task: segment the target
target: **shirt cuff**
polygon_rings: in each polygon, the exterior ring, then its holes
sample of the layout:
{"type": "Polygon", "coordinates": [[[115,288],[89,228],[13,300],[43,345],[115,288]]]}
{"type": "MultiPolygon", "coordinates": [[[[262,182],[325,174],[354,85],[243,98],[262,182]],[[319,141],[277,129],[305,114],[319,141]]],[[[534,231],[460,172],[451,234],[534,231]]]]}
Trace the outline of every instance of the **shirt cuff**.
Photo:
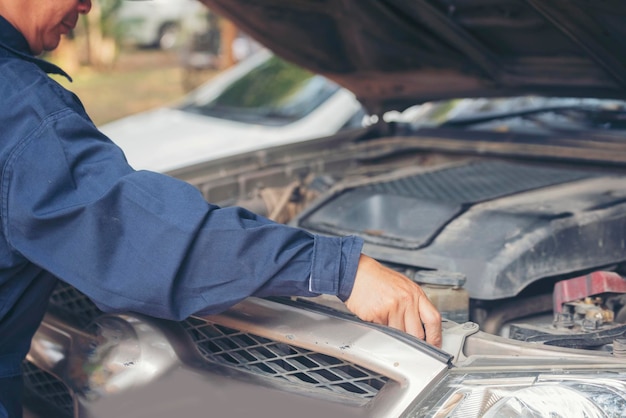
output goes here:
{"type": "Polygon", "coordinates": [[[328,294],[338,296],[343,302],[350,296],[354,282],[361,252],[363,245],[363,240],[357,236],[340,237],[342,238],[321,236],[317,235],[314,242],[313,257],[309,287],[311,292],[319,294],[328,294]]]}

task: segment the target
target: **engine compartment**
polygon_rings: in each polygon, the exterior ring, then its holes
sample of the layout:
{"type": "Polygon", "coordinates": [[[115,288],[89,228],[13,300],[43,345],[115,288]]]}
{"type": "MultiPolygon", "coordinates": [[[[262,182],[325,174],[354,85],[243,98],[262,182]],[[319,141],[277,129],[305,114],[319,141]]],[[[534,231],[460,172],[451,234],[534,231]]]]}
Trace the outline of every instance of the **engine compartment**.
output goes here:
{"type": "MultiPolygon", "coordinates": [[[[360,142],[348,140],[345,146],[336,146],[341,140],[335,137],[330,141],[252,154],[243,160],[220,162],[220,170],[196,176],[193,171],[177,175],[198,187],[209,201],[223,205],[239,205],[276,220],[323,234],[357,234],[365,240],[364,252],[405,274],[423,286],[444,317],[456,322],[473,321],[488,333],[546,344],[609,350],[625,335],[624,286],[590,288],[578,298],[555,305],[555,285],[597,271],[614,272],[622,285],[626,256],[626,174],[615,167],[571,163],[566,161],[507,158],[492,158],[474,153],[448,153],[414,149],[406,140],[392,137],[360,142]],[[583,324],[588,314],[577,312],[599,310],[601,319],[593,328],[583,324]],[[547,338],[556,334],[581,336],[586,342],[565,337],[547,338]],[[572,311],[572,321],[565,320],[562,311],[572,311]]],[[[341,305],[328,298],[316,298],[316,302],[341,310],[341,305]]]]}

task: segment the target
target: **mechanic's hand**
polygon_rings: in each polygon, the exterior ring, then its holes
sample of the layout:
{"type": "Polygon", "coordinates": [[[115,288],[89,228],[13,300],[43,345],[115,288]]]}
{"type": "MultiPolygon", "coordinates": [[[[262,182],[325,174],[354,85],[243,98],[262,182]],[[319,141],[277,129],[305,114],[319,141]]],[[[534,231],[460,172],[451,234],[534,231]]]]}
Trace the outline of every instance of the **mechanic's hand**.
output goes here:
{"type": "Polygon", "coordinates": [[[380,264],[375,260],[362,254],[358,266],[354,285],[350,296],[345,303],[349,310],[363,320],[389,326],[411,334],[441,348],[442,338],[442,326],[441,315],[430,301],[420,286],[401,274],[380,264]]]}

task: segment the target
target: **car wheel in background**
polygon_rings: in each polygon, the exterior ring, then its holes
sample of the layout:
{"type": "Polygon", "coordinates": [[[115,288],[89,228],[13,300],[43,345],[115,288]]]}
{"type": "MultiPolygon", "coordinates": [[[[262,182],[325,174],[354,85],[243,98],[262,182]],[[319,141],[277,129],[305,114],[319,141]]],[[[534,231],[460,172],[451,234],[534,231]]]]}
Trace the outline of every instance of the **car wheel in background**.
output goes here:
{"type": "Polygon", "coordinates": [[[161,28],[159,32],[159,36],[157,41],[157,45],[160,49],[165,50],[169,50],[173,48],[178,45],[181,32],[180,27],[177,23],[169,22],[164,24],[161,28]]]}

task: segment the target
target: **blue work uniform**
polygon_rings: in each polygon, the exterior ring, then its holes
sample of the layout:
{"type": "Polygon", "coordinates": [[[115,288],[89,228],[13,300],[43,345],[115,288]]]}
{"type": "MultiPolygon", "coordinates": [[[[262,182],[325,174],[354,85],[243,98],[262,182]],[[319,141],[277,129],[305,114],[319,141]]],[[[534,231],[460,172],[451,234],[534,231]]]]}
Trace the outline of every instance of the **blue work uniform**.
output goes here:
{"type": "Polygon", "coordinates": [[[166,175],[132,169],[119,148],[95,127],[77,97],[57,83],[47,73],[67,75],[58,67],[32,56],[26,40],[7,20],[0,18],[0,416],[20,416],[19,390],[20,365],[29,349],[31,339],[43,316],[49,295],[59,278],[89,296],[103,311],[131,311],[165,319],[182,320],[191,314],[217,313],[249,296],[333,294],[345,300],[351,291],[363,242],[357,237],[336,238],[314,235],[302,230],[278,224],[240,208],[222,208],[209,204],[195,187],[166,175]]]}

